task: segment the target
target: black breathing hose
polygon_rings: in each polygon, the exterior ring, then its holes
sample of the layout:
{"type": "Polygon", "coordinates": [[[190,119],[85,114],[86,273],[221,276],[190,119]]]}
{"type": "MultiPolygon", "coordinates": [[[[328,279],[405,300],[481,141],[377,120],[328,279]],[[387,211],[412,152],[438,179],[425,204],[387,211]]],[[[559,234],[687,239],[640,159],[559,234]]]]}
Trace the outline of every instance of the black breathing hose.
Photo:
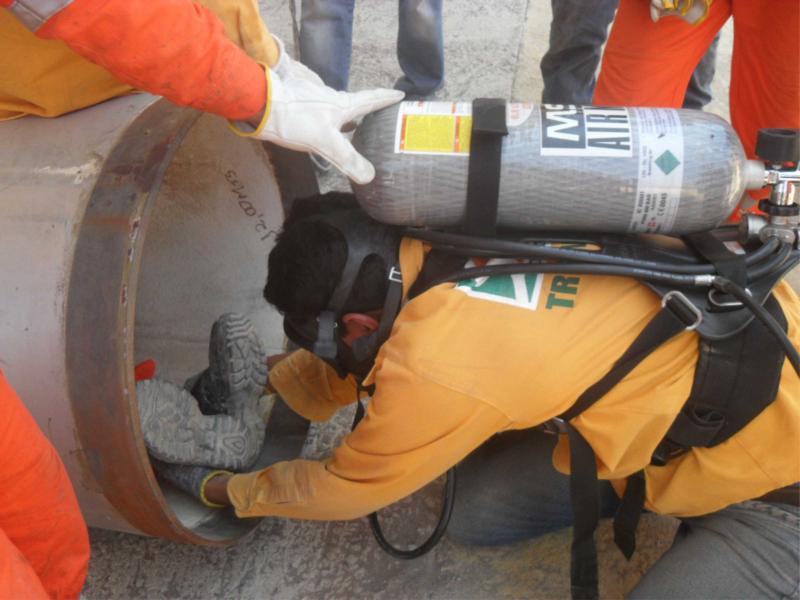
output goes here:
{"type": "Polygon", "coordinates": [[[769,258],[747,272],[748,281],[752,282],[772,273],[778,269],[788,260],[792,253],[792,248],[790,244],[781,244],[779,249],[769,258]]]}
{"type": "Polygon", "coordinates": [[[445,533],[451,517],[454,504],[456,479],[455,466],[447,471],[442,509],[436,527],[427,540],[420,545],[410,550],[402,550],[392,545],[385,537],[380,525],[377,512],[371,513],[368,518],[374,537],[381,548],[387,553],[395,558],[408,560],[420,557],[429,552],[440,540],[445,533]]]}
{"type": "MultiPolygon", "coordinates": [[[[692,275],[712,275],[716,273],[714,266],[709,264],[673,264],[659,261],[639,259],[601,254],[597,252],[546,246],[536,243],[529,243],[487,238],[478,238],[450,233],[409,228],[404,231],[405,235],[430,243],[436,247],[443,247],[449,250],[458,250],[458,254],[473,256],[481,256],[488,252],[492,257],[539,258],[557,260],[569,260],[577,262],[668,272],[673,274],[692,275]]],[[[776,239],[771,239],[759,248],[745,256],[745,264],[750,266],[759,262],[774,252],[781,243],[776,239]]]]}
{"type": "MultiPolygon", "coordinates": [[[[427,540],[418,546],[409,550],[402,550],[392,545],[386,538],[381,527],[377,511],[368,515],[368,522],[378,545],[387,553],[395,558],[407,560],[420,557],[427,553],[436,546],[446,531],[452,514],[455,498],[456,475],[455,466],[446,471],[446,479],[441,511],[435,528],[427,540]]],[[[365,410],[360,397],[361,391],[368,391],[359,384],[356,393],[356,410],[351,430],[355,428],[364,416],[365,410]]]]}
{"type": "Polygon", "coordinates": [[[760,303],[753,299],[749,292],[740,286],[725,278],[718,276],[713,279],[713,286],[723,292],[728,294],[744,304],[780,343],[795,371],[800,377],[800,354],[782,328],[777,322],[760,303]]]}
{"type": "Polygon", "coordinates": [[[702,276],[676,274],[664,271],[656,271],[648,269],[599,264],[559,263],[519,263],[515,264],[491,265],[480,267],[469,267],[450,274],[435,281],[434,285],[450,281],[497,275],[511,275],[521,273],[543,273],[582,274],[627,277],[680,286],[710,286],[712,278],[708,275],[702,276]]]}

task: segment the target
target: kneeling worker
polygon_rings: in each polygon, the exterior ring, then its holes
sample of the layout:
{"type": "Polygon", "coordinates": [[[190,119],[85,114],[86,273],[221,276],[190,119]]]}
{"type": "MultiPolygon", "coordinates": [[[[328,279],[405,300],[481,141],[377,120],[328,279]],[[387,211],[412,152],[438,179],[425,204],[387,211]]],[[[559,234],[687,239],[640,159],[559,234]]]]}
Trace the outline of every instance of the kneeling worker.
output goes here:
{"type": "MultiPolygon", "coordinates": [[[[572,524],[567,477],[573,438],[551,436],[532,428],[567,412],[579,396],[610,370],[662,305],[655,294],[638,281],[621,277],[536,274],[499,276],[437,285],[408,300],[428,250],[420,240],[401,237],[399,229],[372,221],[356,208],[336,205],[348,197],[322,197],[315,213],[291,214],[271,255],[264,297],[284,314],[286,330],[322,355],[325,343],[339,343],[335,367],[363,378],[363,386],[376,386],[365,417],[326,461],[283,461],[258,472],[209,476],[209,470],[187,466],[183,487],[217,505],[233,504],[239,517],[266,516],[327,520],[359,518],[403,498],[458,464],[458,485],[450,533],[456,540],[477,544],[503,544],[534,537],[572,524]],[[404,303],[385,342],[376,347],[375,337],[395,274],[388,276],[399,251],[404,303]]],[[[690,448],[660,467],[650,461],[692,392],[699,354],[697,333],[686,330],[657,348],[601,399],[570,422],[594,450],[601,487],[601,514],[609,517],[634,474],[643,472],[646,509],[682,518],[683,524],[674,544],[634,590],[633,597],[787,597],[796,592],[800,578],[800,516],[794,484],[800,480],[800,379],[782,355],[776,363],[775,399],[722,444],[690,448]]],[[[298,350],[271,367],[269,382],[295,411],[312,420],[327,420],[338,408],[356,400],[354,378],[339,379],[336,370],[307,350],[298,350]]],[[[786,283],[780,283],[773,292],[788,324],[788,334],[796,347],[800,339],[800,300],[786,283]]]]}

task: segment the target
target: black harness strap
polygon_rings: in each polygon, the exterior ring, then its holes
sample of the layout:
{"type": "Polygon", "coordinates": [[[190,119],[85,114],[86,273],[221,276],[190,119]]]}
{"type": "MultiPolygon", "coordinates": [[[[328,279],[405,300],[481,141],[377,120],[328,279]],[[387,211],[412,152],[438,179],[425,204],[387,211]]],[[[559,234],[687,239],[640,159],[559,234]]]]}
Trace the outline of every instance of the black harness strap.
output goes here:
{"type": "Polygon", "coordinates": [[[690,307],[689,301],[681,294],[665,296],[664,307],[645,327],[608,373],[585,391],[573,405],[559,418],[568,421],[582,413],[606,394],[644,359],[663,343],[684,330],[696,324],[697,314],[690,307]]]}
{"type": "MultiPolygon", "coordinates": [[[[679,333],[697,325],[698,321],[697,311],[682,294],[665,295],[664,306],[640,333],[634,341],[606,375],[587,389],[570,409],[561,416],[569,436],[571,472],[570,488],[574,519],[571,565],[571,582],[573,599],[598,598],[598,579],[597,558],[594,535],[599,519],[597,471],[596,457],[590,445],[569,421],[597,402],[654,350],[679,333]]],[[[615,539],[622,540],[623,550],[629,556],[635,548],[635,532],[644,498],[643,477],[641,486],[629,484],[620,508],[632,507],[621,511],[619,532],[615,531],[615,539]]]]}
{"type": "MultiPolygon", "coordinates": [[[[666,436],[654,453],[651,463],[662,467],[666,462],[693,447],[711,447],[723,442],[740,430],[774,401],[780,381],[780,373],[786,357],[782,347],[761,323],[754,321],[739,335],[723,340],[701,340],[699,357],[691,394],[666,436]]],[[[787,327],[786,317],[774,296],[770,296],[764,306],[785,331],[787,327]]]]}
{"type": "Polygon", "coordinates": [[[572,598],[576,600],[594,600],[598,598],[599,583],[597,550],[594,541],[594,534],[599,518],[599,490],[595,455],[591,447],[577,429],[567,423],[566,428],[570,443],[570,493],[572,501],[573,521],[573,536],[571,548],[571,586],[572,598]]]}
{"type": "Polygon", "coordinates": [[[423,266],[419,274],[409,290],[408,295],[409,300],[414,298],[429,289],[434,282],[447,275],[455,272],[463,268],[466,261],[465,257],[452,254],[444,250],[435,248],[430,250],[424,261],[423,266]]]}
{"type": "Polygon", "coordinates": [[[472,128],[469,159],[466,206],[463,230],[464,234],[486,237],[494,235],[496,228],[501,162],[502,138],[508,134],[506,122],[506,103],[504,99],[490,98],[478,98],[472,102],[472,128]]]}
{"type": "Polygon", "coordinates": [[[630,559],[635,550],[636,544],[635,534],[644,506],[646,487],[645,482],[644,471],[641,470],[628,477],[625,491],[615,515],[613,525],[615,542],[622,552],[626,559],[630,559]]]}
{"type": "Polygon", "coordinates": [[[684,241],[706,259],[713,264],[718,274],[745,288],[747,284],[747,274],[744,256],[731,251],[723,242],[709,232],[699,232],[683,236],[684,241]]]}

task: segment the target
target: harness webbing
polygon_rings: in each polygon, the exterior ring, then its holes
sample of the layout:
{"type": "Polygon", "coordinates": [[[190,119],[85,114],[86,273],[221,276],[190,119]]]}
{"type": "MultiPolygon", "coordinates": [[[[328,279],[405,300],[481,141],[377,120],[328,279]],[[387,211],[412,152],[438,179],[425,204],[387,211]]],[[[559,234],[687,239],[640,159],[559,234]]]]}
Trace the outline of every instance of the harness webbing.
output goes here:
{"type": "MultiPolygon", "coordinates": [[[[596,458],[594,451],[582,435],[569,421],[590,407],[603,397],[644,359],[662,344],[694,324],[694,316],[679,296],[672,296],[664,302],[664,306],[640,333],[634,341],[606,375],[586,390],[569,410],[562,415],[570,443],[570,491],[574,519],[571,564],[571,584],[573,598],[585,600],[598,598],[598,565],[594,535],[599,519],[599,494],[596,458]]],[[[644,500],[643,487],[631,486],[630,481],[615,521],[619,523],[620,531],[615,530],[615,539],[620,539],[624,545],[623,551],[630,555],[635,547],[635,532],[641,512],[641,503],[636,511],[636,503],[639,497],[644,500]]]]}
{"type": "Polygon", "coordinates": [[[478,98],[472,102],[472,125],[470,146],[465,217],[462,229],[465,234],[480,236],[493,236],[496,228],[498,206],[501,164],[502,138],[508,134],[506,120],[506,100],[494,98],[478,98]]]}

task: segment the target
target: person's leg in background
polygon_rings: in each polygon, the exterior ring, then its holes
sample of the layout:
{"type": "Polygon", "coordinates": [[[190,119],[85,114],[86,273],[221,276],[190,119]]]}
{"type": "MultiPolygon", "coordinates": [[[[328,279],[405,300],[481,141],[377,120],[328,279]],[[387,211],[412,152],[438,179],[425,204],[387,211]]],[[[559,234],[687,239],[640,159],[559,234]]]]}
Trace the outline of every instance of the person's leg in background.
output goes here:
{"type": "Polygon", "coordinates": [[[748,157],[753,159],[757,132],[761,128],[800,128],[800,45],[800,3],[796,0],[732,0],[734,23],[734,44],[732,62],[730,101],[731,121],[743,144],[748,157]]]}
{"type": "Polygon", "coordinates": [[[431,94],[442,87],[444,79],[444,64],[442,0],[399,0],[399,24],[397,42],[397,58],[404,75],[396,81],[394,87],[405,92],[410,97],[423,97],[431,94]]]}
{"type": "MultiPolygon", "coordinates": [[[[503,545],[537,537],[573,525],[568,476],[558,472],[552,465],[552,453],[558,437],[530,429],[502,433],[493,437],[467,457],[457,466],[454,509],[448,529],[448,536],[456,542],[474,545],[503,545]]],[[[602,482],[601,517],[612,516],[619,502],[609,482],[602,482]]]]}
{"type": "Polygon", "coordinates": [[[353,13],[355,0],[302,0],[299,42],[300,48],[300,61],[319,75],[325,84],[337,90],[346,90],[348,86],[352,46],[353,13]]]}
{"type": "Polygon", "coordinates": [[[657,24],[652,22],[649,11],[649,3],[641,0],[621,0],[603,57],[593,103],[608,106],[623,105],[632,106],[681,107],[693,72],[715,37],[731,13],[731,0],[716,0],[711,6],[708,16],[702,23],[693,26],[677,17],[662,18],[657,24]]]}
{"type": "MultiPolygon", "coordinates": [[[[613,18],[620,0],[599,0],[591,4],[591,9],[587,8],[586,0],[551,0],[553,17],[551,23],[549,47],[540,64],[544,85],[541,102],[553,104],[591,104],[596,85],[595,74],[601,58],[602,47],[606,40],[608,28],[613,18]]],[[[700,110],[712,100],[711,85],[715,72],[716,50],[719,38],[718,34],[691,76],[682,107],[700,110]]]]}
{"type": "Polygon", "coordinates": [[[714,39],[692,74],[688,85],[682,107],[689,109],[701,110],[713,99],[711,86],[713,81],[716,69],[716,57],[720,34],[718,33],[714,39]]]}
{"type": "Polygon", "coordinates": [[[601,49],[606,40],[608,26],[612,22],[619,0],[599,0],[589,3],[585,0],[551,0],[552,16],[549,39],[549,47],[540,64],[544,85],[541,102],[551,104],[574,104],[583,105],[591,103],[595,85],[595,75],[601,56],[601,49]]]}
{"type": "MultiPolygon", "coordinates": [[[[58,455],[0,371],[0,457],[0,528],[13,546],[17,548],[38,577],[44,590],[54,599],[77,599],[86,577],[90,552],[87,529],[82,517],[70,480],[58,455]]],[[[0,595],[2,595],[4,582],[0,580],[0,595]]]]}
{"type": "Polygon", "coordinates": [[[713,514],[684,520],[677,534],[673,545],[642,578],[630,595],[630,599],[677,598],[691,599],[766,598],[800,599],[800,508],[793,506],[752,501],[735,505],[713,514]]]}

